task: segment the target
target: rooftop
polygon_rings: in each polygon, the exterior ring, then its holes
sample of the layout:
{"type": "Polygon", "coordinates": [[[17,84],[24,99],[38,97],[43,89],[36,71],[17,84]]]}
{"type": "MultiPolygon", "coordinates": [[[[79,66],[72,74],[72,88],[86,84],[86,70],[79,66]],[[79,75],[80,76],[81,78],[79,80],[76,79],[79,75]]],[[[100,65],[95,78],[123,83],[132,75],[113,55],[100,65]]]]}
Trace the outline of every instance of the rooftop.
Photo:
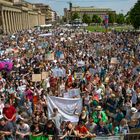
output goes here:
{"type": "Polygon", "coordinates": [[[108,8],[97,8],[92,6],[90,7],[83,7],[75,6],[77,7],[72,7],[72,11],[114,11],[112,9],[108,8]]]}

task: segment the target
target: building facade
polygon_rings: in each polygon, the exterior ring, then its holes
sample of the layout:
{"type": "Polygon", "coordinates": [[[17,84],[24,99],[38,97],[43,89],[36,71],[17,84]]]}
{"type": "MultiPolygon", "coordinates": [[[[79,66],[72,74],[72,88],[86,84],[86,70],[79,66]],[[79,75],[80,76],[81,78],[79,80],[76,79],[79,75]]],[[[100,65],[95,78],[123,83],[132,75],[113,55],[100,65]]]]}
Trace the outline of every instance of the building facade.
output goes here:
{"type": "Polygon", "coordinates": [[[25,29],[29,29],[35,26],[36,26],[40,25],[45,24],[45,14],[40,11],[39,8],[37,11],[35,5],[21,0],[0,0],[0,29],[1,29],[3,33],[12,33],[25,29]]]}
{"type": "Polygon", "coordinates": [[[77,6],[79,7],[73,7],[70,3],[70,8],[69,9],[65,8],[64,11],[64,17],[66,20],[67,21],[71,21],[71,18],[74,13],[78,13],[79,17],[82,19],[84,14],[86,14],[92,18],[93,15],[97,15],[98,16],[102,18],[100,19],[104,19],[104,17],[110,13],[114,13],[116,12],[108,8],[102,8],[88,7],[81,7],[77,6]]]}
{"type": "Polygon", "coordinates": [[[54,10],[53,11],[49,5],[47,5],[40,3],[36,3],[35,6],[40,9],[43,14],[44,12],[46,16],[45,19],[46,24],[47,23],[51,23],[56,21],[57,19],[57,14],[54,10]]]}

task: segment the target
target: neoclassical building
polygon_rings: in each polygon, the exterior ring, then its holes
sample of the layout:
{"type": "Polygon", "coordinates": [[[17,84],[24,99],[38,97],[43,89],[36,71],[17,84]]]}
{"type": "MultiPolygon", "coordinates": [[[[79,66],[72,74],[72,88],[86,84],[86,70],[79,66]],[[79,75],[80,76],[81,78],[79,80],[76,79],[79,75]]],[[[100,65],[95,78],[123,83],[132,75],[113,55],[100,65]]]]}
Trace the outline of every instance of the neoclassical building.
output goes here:
{"type": "Polygon", "coordinates": [[[93,15],[97,15],[103,19],[104,19],[104,17],[110,13],[114,13],[116,12],[111,9],[107,8],[96,8],[92,6],[90,7],[82,7],[78,6],[76,7],[72,6],[72,3],[70,3],[70,5],[69,9],[65,8],[64,11],[64,16],[67,21],[70,21],[71,20],[71,16],[75,13],[79,13],[78,14],[82,20],[84,14],[86,14],[90,16],[92,18],[93,15]]]}
{"type": "Polygon", "coordinates": [[[0,29],[1,29],[3,33],[13,33],[17,31],[19,31],[25,29],[29,29],[35,26],[36,26],[40,25],[45,24],[45,14],[41,12],[38,8],[35,7],[35,5],[24,1],[25,0],[0,0],[0,29]]]}

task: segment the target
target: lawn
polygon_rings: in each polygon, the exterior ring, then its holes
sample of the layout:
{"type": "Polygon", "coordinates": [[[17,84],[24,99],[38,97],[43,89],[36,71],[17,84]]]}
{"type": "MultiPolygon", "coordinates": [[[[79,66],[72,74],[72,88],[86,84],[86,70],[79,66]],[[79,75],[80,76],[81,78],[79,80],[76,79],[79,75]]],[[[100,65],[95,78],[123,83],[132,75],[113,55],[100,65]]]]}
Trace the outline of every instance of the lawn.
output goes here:
{"type": "MultiPolygon", "coordinates": [[[[124,31],[131,29],[132,31],[132,27],[130,26],[123,25],[121,26],[110,26],[108,29],[108,31],[110,31],[114,29],[115,30],[119,32],[124,31]]],[[[106,31],[104,26],[101,26],[95,25],[93,26],[87,26],[87,28],[86,29],[91,32],[105,32],[106,31]]]]}
{"type": "Polygon", "coordinates": [[[91,32],[105,32],[105,28],[102,26],[87,26],[87,28],[86,29],[91,32]]]}

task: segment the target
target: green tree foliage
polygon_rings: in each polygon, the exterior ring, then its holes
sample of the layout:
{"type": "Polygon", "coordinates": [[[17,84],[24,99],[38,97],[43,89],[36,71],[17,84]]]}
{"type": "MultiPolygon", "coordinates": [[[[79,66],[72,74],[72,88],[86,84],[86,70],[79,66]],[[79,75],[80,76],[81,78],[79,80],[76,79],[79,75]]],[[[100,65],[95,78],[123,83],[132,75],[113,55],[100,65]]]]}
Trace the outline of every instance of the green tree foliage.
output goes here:
{"type": "Polygon", "coordinates": [[[98,23],[100,24],[102,21],[101,17],[98,17],[98,23]]]}
{"type": "Polygon", "coordinates": [[[136,4],[134,6],[130,11],[130,17],[131,23],[135,29],[138,29],[140,26],[140,0],[138,0],[136,4]]]}
{"type": "Polygon", "coordinates": [[[111,24],[115,23],[116,19],[116,14],[114,13],[109,13],[108,17],[109,15],[109,23],[113,23],[111,24]]]}
{"type": "Polygon", "coordinates": [[[101,23],[102,21],[102,19],[97,15],[93,15],[92,20],[93,23],[101,23]]]}
{"type": "Polygon", "coordinates": [[[123,14],[121,13],[117,15],[116,23],[117,22],[119,24],[123,24],[125,22],[125,18],[123,14]]]}
{"type": "Polygon", "coordinates": [[[128,26],[129,25],[131,24],[131,20],[129,14],[127,17],[126,15],[125,22],[128,26]]]}
{"type": "Polygon", "coordinates": [[[89,15],[85,14],[84,13],[82,21],[85,23],[90,24],[91,23],[91,19],[89,15]]]}
{"type": "Polygon", "coordinates": [[[98,19],[98,16],[97,15],[93,15],[92,20],[93,23],[97,23],[98,19]]]}
{"type": "Polygon", "coordinates": [[[78,13],[79,12],[74,12],[72,15],[71,20],[79,19],[80,17],[78,13]]]}

